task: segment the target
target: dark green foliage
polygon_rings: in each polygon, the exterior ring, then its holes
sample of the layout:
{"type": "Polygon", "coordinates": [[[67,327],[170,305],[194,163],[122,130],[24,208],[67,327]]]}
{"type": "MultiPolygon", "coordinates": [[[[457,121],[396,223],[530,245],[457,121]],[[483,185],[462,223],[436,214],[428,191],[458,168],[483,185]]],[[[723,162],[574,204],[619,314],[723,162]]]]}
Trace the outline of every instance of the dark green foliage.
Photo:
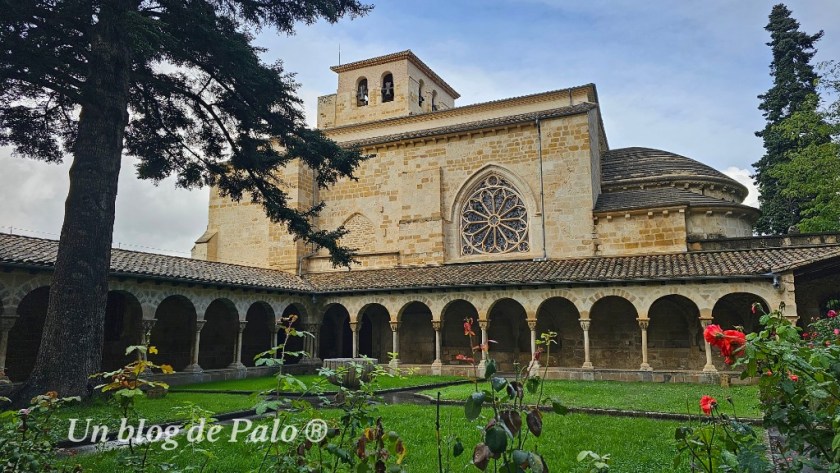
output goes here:
{"type": "Polygon", "coordinates": [[[190,0],[74,0],[59,2],[40,0],[0,0],[0,145],[12,145],[18,155],[55,163],[72,153],[70,183],[41,346],[30,379],[16,394],[18,404],[49,389],[65,395],[86,395],[88,376],[100,366],[118,180],[122,154],[137,157],[139,177],[158,181],[173,174],[185,189],[214,184],[222,195],[261,204],[271,222],[285,224],[291,233],[316,247],[329,250],[334,265],[349,265],[353,254],[336,243],[345,231],[315,228],[310,220],[322,207],[291,209],[287,194],[278,187],[277,170],[297,157],[314,170],[316,185],[324,187],[352,174],[362,157],[357,150],[345,150],[305,125],[293,77],[278,64],[264,64],[259,57],[261,50],[251,44],[254,30],[271,27],[285,34],[292,34],[294,25],[363,14],[371,8],[353,0],[190,0]]]}
{"type": "MultiPolygon", "coordinates": [[[[363,15],[369,8],[354,0],[325,0],[252,2],[247,0],[225,2],[210,1],[171,1],[111,2],[126,26],[129,49],[126,60],[130,61],[128,109],[130,113],[125,133],[125,153],[138,158],[138,176],[157,181],[174,174],[183,188],[215,184],[223,194],[237,200],[244,198],[261,203],[271,221],[287,224],[290,232],[318,246],[330,249],[335,264],[347,264],[352,256],[334,242],[343,232],[314,229],[308,218],[320,208],[297,210],[288,207],[288,195],[276,186],[275,171],[297,157],[317,171],[317,184],[323,187],[351,174],[361,158],[357,152],[344,150],[315,130],[306,129],[292,74],[285,72],[281,63],[265,64],[259,58],[260,49],[251,44],[253,28],[271,27],[290,35],[296,22],[311,23],[321,18],[333,22],[345,15],[363,15]]],[[[92,31],[100,1],[49,2],[0,1],[3,14],[0,29],[0,144],[14,146],[19,155],[54,162],[62,161],[65,152],[72,152],[82,108],[91,102],[106,103],[113,98],[93,95],[88,84],[92,31]]]]}
{"type": "Polygon", "coordinates": [[[803,110],[808,96],[816,94],[818,76],[810,62],[816,52],[814,45],[823,35],[822,31],[811,36],[799,30],[799,23],[791,16],[791,12],[783,3],[773,7],[766,30],[770,32],[771,40],[768,44],[772,50],[773,60],[770,67],[773,80],[773,87],[759,97],[762,101],[759,107],[767,122],[764,129],[755,134],[764,140],[765,155],[754,166],[756,170],[755,179],[758,188],[762,214],[756,225],[757,232],[764,234],[784,234],[801,220],[801,207],[806,198],[783,193],[783,186],[771,172],[775,167],[790,160],[789,153],[799,146],[797,141],[775,131],[774,127],[797,111],[803,110]]]}

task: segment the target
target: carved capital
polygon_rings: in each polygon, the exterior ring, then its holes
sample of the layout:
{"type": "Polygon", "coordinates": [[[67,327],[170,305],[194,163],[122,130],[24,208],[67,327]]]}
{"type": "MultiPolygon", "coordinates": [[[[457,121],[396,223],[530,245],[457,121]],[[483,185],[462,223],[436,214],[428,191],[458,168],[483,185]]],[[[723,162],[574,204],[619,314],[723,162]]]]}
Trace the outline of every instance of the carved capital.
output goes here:
{"type": "Polygon", "coordinates": [[[478,323],[481,330],[487,330],[489,327],[489,320],[479,320],[478,323]]]}
{"type": "Polygon", "coordinates": [[[398,331],[399,327],[399,322],[392,321],[388,322],[393,333],[394,332],[398,331]]]}
{"type": "Polygon", "coordinates": [[[246,321],[240,321],[239,324],[239,331],[240,333],[244,332],[248,322],[246,321]]]}
{"type": "Polygon", "coordinates": [[[442,322],[437,320],[433,320],[432,322],[432,326],[435,331],[440,331],[440,330],[442,326],[442,322]]]}
{"type": "Polygon", "coordinates": [[[713,320],[714,319],[708,318],[700,318],[700,322],[702,327],[704,328],[711,324],[713,320]]]}
{"type": "Polygon", "coordinates": [[[18,316],[0,316],[0,330],[4,331],[8,331],[12,329],[18,319],[18,316]]]}
{"type": "Polygon", "coordinates": [[[637,319],[640,329],[645,330],[647,330],[648,329],[650,320],[648,319],[637,319]]]}
{"type": "Polygon", "coordinates": [[[359,322],[355,322],[351,321],[349,324],[352,332],[357,332],[361,325],[359,322]]]}
{"type": "Polygon", "coordinates": [[[194,327],[195,332],[201,332],[206,323],[206,321],[204,320],[197,320],[195,323],[195,329],[194,327]]]}
{"type": "Polygon", "coordinates": [[[529,319],[528,321],[527,319],[527,324],[530,330],[532,331],[536,330],[537,320],[533,319],[529,319]]]}
{"type": "Polygon", "coordinates": [[[148,333],[151,332],[154,327],[157,320],[155,319],[145,319],[143,320],[142,321],[142,328],[144,333],[148,333]]]}
{"type": "Polygon", "coordinates": [[[591,322],[591,320],[587,319],[580,319],[579,322],[582,329],[582,330],[587,331],[589,330],[591,322]]]}

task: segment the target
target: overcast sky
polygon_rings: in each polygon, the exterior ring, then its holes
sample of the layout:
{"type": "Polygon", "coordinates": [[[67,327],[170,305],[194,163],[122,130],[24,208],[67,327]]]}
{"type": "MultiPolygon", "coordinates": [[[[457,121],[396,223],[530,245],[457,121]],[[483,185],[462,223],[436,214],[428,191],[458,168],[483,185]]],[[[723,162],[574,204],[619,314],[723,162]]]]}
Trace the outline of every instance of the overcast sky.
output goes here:
{"type": "MultiPolygon", "coordinates": [[[[265,62],[283,59],[286,70],[296,72],[308,118],[314,126],[317,96],[335,92],[337,77],[328,67],[337,64],[340,44],[342,64],[410,48],[462,95],[456,106],[591,83],[596,83],[610,147],[644,146],[663,149],[698,159],[750,185],[751,165],[762,156],[762,145],[753,132],[764,127],[756,96],[770,88],[768,35],[764,28],[773,2],[718,0],[655,1],[617,0],[461,0],[412,2],[381,0],[369,16],[333,25],[300,26],[294,38],[263,30],[257,42],[266,48],[265,62]]],[[[157,185],[136,179],[131,158],[124,158],[120,181],[114,239],[123,248],[187,255],[195,239],[203,233],[207,222],[207,189],[188,191],[176,188],[170,179],[157,185]]],[[[0,231],[56,238],[61,226],[69,163],[52,165],[11,157],[11,150],[0,148],[0,231]]],[[[807,33],[825,30],[816,60],[840,59],[840,3],[836,0],[805,0],[786,2],[807,33]]],[[[747,202],[756,205],[753,191],[747,202]]]]}

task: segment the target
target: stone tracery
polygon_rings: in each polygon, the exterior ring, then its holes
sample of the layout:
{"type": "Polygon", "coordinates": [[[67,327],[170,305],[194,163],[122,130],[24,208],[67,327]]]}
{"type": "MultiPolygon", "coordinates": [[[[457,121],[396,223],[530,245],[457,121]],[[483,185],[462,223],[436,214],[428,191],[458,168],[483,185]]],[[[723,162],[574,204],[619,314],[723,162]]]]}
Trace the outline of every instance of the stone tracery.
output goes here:
{"type": "Polygon", "coordinates": [[[528,216],[527,209],[520,195],[508,181],[498,175],[492,174],[482,180],[466,200],[461,213],[461,235],[463,255],[521,252],[528,252],[530,249],[528,241],[528,216]]]}

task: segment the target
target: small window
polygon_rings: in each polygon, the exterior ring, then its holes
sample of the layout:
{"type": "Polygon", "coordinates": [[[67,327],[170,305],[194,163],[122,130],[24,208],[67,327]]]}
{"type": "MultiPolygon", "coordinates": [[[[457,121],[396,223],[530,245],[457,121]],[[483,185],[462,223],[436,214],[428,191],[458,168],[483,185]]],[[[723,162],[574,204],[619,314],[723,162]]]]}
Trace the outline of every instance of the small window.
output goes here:
{"type": "Polygon", "coordinates": [[[382,103],[394,101],[394,83],[392,74],[388,73],[383,76],[382,81],[382,90],[381,88],[382,103]]]}
{"type": "Polygon", "coordinates": [[[363,78],[358,82],[357,88],[357,92],[356,96],[357,102],[357,106],[367,106],[369,102],[368,85],[367,79],[363,78]]]}
{"type": "Polygon", "coordinates": [[[432,91],[431,98],[431,107],[432,111],[436,111],[438,110],[437,97],[437,93],[436,91],[432,91]]]}
{"type": "Polygon", "coordinates": [[[423,96],[424,92],[424,83],[421,79],[419,82],[418,93],[418,104],[422,109],[424,101],[425,100],[423,96]]]}

